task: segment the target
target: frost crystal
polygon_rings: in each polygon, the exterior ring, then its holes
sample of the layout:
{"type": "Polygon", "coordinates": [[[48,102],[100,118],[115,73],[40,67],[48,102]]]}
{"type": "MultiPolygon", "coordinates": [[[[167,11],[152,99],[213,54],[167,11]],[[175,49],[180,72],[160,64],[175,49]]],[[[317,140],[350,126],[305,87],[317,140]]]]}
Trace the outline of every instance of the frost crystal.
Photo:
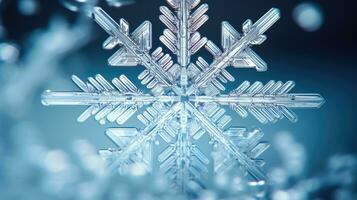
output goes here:
{"type": "Polygon", "coordinates": [[[259,45],[266,40],[265,32],[280,18],[279,10],[274,8],[270,10],[254,24],[251,20],[244,21],[242,35],[227,22],[222,22],[222,50],[206,38],[196,31],[209,19],[206,13],[208,5],[204,4],[195,9],[201,1],[197,0],[166,0],[174,12],[166,6],[160,7],[161,14],[160,19],[167,27],[160,38],[161,42],[178,58],[176,62],[160,47],[150,53],[152,45],[152,25],[148,20],[130,34],[128,23],[122,18],[118,24],[104,11],[98,7],[94,8],[93,18],[109,35],[102,46],[106,49],[112,49],[119,46],[119,50],[110,57],[108,61],[111,66],[132,66],[141,65],[147,68],[138,77],[151,92],[145,94],[124,75],[114,78],[110,83],[99,74],[85,82],[75,76],[71,78],[82,91],[76,92],[59,92],[45,91],[42,101],[44,105],[84,105],[89,107],[79,116],[78,121],[82,122],[92,116],[102,124],[107,121],[123,124],[142,107],[145,111],[137,117],[146,126],[142,129],[132,128],[113,128],[106,131],[107,136],[119,147],[99,152],[110,164],[110,168],[124,173],[135,166],[140,166],[140,169],[151,172],[153,168],[153,145],[160,136],[168,145],[157,157],[161,170],[180,188],[184,190],[190,181],[203,182],[202,176],[208,173],[210,160],[201,150],[197,141],[206,133],[210,138],[213,149],[212,157],[214,173],[220,174],[230,169],[241,168],[256,180],[265,182],[266,176],[261,168],[265,163],[257,157],[269,147],[269,143],[259,142],[264,134],[258,129],[250,131],[240,127],[225,128],[232,118],[225,114],[224,107],[229,106],[244,119],[250,113],[261,123],[272,123],[285,117],[294,123],[298,120],[292,109],[303,108],[318,108],[324,103],[323,98],[317,94],[307,94],[289,93],[294,86],[294,82],[269,81],[265,84],[258,82],[251,84],[246,80],[236,89],[227,94],[220,93],[225,90],[224,84],[234,81],[234,77],[225,69],[229,66],[240,68],[254,68],[258,71],[266,71],[267,64],[250,48],[254,45],[259,45]],[[191,57],[204,46],[215,57],[210,65],[202,56],[195,63],[191,61],[191,57]]]}

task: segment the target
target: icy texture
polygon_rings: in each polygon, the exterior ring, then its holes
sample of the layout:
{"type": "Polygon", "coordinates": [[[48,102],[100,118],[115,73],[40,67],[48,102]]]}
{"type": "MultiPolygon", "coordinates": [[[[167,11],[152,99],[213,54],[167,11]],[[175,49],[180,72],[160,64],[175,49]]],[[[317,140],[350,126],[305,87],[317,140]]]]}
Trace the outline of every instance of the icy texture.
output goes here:
{"type": "Polygon", "coordinates": [[[137,117],[146,127],[142,129],[130,128],[117,128],[108,130],[107,135],[116,144],[118,148],[100,151],[103,157],[109,161],[111,169],[123,172],[136,165],[144,166],[145,170],[151,171],[154,160],[151,153],[152,143],[158,143],[159,137],[169,145],[157,158],[160,168],[180,189],[185,190],[189,181],[196,181],[201,184],[209,169],[210,159],[201,151],[197,142],[205,133],[210,137],[214,152],[213,167],[217,174],[238,166],[258,181],[266,182],[266,176],[261,168],[265,163],[257,157],[269,147],[269,143],[259,142],[264,134],[258,129],[250,131],[240,127],[225,128],[232,118],[225,114],[225,106],[229,106],[245,119],[249,113],[262,123],[272,123],[284,117],[295,123],[298,119],[292,109],[303,108],[318,108],[324,103],[323,98],[317,94],[307,94],[289,93],[294,86],[294,82],[269,81],[266,85],[260,82],[250,83],[245,81],[235,90],[227,94],[221,94],[228,82],[234,81],[234,77],[225,69],[229,66],[240,68],[251,68],[264,72],[267,68],[266,63],[250,48],[254,45],[259,45],[266,40],[265,32],[280,18],[279,9],[271,9],[254,24],[250,19],[243,23],[243,34],[238,33],[227,21],[222,23],[222,50],[206,38],[196,31],[209,19],[205,13],[208,9],[207,3],[199,6],[200,0],[166,0],[171,9],[162,5],[160,19],[167,27],[159,40],[177,57],[176,64],[169,54],[165,54],[160,46],[152,52],[152,25],[147,20],[130,34],[128,22],[122,19],[117,23],[103,10],[98,7],[94,8],[93,18],[109,35],[102,46],[106,49],[120,48],[107,60],[110,66],[132,66],[141,65],[146,68],[138,77],[142,84],[151,90],[151,93],[144,94],[124,75],[114,78],[111,83],[100,75],[88,78],[86,83],[74,75],[72,79],[82,91],[76,92],[58,92],[46,91],[43,95],[43,105],[84,105],[88,107],[77,120],[81,122],[92,116],[102,124],[107,121],[123,124],[142,107],[147,109],[137,117]],[[210,65],[204,58],[200,57],[193,63],[191,56],[198,52],[204,46],[215,57],[210,65]]]}

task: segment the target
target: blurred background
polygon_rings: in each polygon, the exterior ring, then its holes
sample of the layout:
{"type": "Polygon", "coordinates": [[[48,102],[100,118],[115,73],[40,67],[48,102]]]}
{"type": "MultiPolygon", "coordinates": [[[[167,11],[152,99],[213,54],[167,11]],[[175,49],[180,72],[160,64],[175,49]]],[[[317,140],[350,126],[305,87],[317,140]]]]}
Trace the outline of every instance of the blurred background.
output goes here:
{"type": "MultiPolygon", "coordinates": [[[[158,39],[165,26],[159,22],[159,6],[167,3],[157,0],[103,0],[99,1],[91,0],[0,0],[0,155],[4,155],[0,162],[7,162],[4,157],[26,150],[24,146],[29,145],[29,137],[37,138],[46,147],[71,154],[76,150],[75,141],[84,140],[93,145],[93,149],[102,149],[115,146],[104,135],[105,128],[115,126],[113,123],[102,127],[93,118],[84,123],[79,123],[75,120],[85,108],[77,107],[46,107],[41,104],[40,95],[46,89],[65,91],[76,89],[69,79],[73,73],[83,79],[99,73],[109,80],[124,73],[138,86],[137,75],[144,69],[142,66],[117,68],[108,66],[106,60],[114,52],[102,50],[101,44],[107,36],[87,15],[88,9],[97,3],[101,6],[115,19],[125,18],[130,24],[132,30],[148,19],[153,25],[153,47],[162,46],[158,39]]],[[[279,144],[294,140],[299,147],[286,156],[293,155],[296,151],[304,155],[300,163],[303,169],[299,172],[302,177],[323,177],[323,169],[328,168],[333,156],[348,156],[347,161],[355,164],[355,157],[357,150],[355,143],[357,126],[355,119],[357,97],[356,70],[357,45],[356,36],[357,19],[355,15],[356,2],[344,0],[338,1],[315,0],[303,1],[293,0],[289,1],[255,0],[204,0],[210,7],[208,13],[210,20],[200,29],[200,33],[216,43],[220,44],[221,21],[229,21],[238,31],[246,19],[256,20],[272,7],[280,8],[282,15],[281,20],[267,32],[268,39],[263,45],[252,48],[268,63],[268,71],[263,73],[248,69],[228,69],[237,79],[228,89],[234,89],[245,80],[267,82],[271,80],[293,80],[297,83],[293,92],[319,93],[327,100],[321,109],[297,111],[299,122],[292,124],[286,120],[270,125],[261,125],[251,117],[243,120],[233,113],[232,126],[260,127],[265,133],[264,140],[271,142],[273,146],[262,156],[267,162],[266,171],[271,172],[283,165],[284,161],[280,153],[279,144]]],[[[125,126],[143,127],[134,117],[125,126]]],[[[202,49],[198,54],[208,59],[212,58],[202,49]]],[[[17,162],[11,162],[8,167],[16,169],[17,162]]]]}

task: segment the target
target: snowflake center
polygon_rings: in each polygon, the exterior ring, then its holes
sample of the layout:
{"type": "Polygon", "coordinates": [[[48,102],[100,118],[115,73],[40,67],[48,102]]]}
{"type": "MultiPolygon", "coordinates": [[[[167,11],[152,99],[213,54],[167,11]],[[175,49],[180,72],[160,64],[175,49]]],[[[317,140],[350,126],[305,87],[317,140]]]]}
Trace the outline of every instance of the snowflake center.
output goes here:
{"type": "Polygon", "coordinates": [[[186,95],[182,95],[181,97],[180,95],[181,102],[184,103],[190,102],[190,97],[186,95]]]}

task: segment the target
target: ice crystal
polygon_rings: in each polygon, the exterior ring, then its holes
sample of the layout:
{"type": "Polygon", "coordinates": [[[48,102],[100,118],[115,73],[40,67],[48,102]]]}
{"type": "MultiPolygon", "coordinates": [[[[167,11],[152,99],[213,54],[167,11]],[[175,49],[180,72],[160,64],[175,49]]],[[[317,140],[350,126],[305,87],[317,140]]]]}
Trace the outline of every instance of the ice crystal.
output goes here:
{"type": "Polygon", "coordinates": [[[261,45],[266,39],[265,33],[280,17],[279,9],[272,8],[255,23],[250,20],[244,21],[242,35],[227,22],[222,23],[222,49],[196,31],[209,19],[206,13],[209,5],[203,4],[198,7],[200,0],[166,0],[171,9],[165,6],[160,7],[161,14],[160,19],[167,27],[160,38],[161,42],[178,58],[174,61],[169,54],[165,54],[160,46],[150,53],[152,46],[152,24],[147,20],[130,34],[128,22],[122,19],[117,24],[102,8],[94,7],[93,18],[109,35],[102,46],[106,49],[120,48],[107,60],[110,66],[134,66],[141,65],[147,68],[137,77],[151,92],[146,94],[136,86],[124,75],[114,78],[111,83],[100,75],[88,78],[87,83],[76,76],[71,78],[81,90],[77,92],[60,92],[46,91],[43,95],[43,105],[84,105],[89,107],[77,118],[81,123],[92,116],[102,124],[108,121],[122,125],[141,108],[146,110],[137,117],[145,125],[143,129],[133,128],[111,128],[106,131],[106,135],[116,144],[118,148],[99,151],[101,155],[110,162],[109,168],[124,173],[133,167],[138,166],[150,173],[153,169],[153,145],[160,136],[167,146],[157,157],[161,171],[165,173],[174,184],[185,191],[190,180],[203,185],[203,178],[209,170],[210,159],[201,150],[197,141],[205,134],[211,138],[210,142],[213,146],[213,169],[215,173],[220,174],[238,167],[258,181],[266,181],[266,176],[262,169],[264,162],[258,158],[270,145],[260,141],[264,134],[258,129],[250,130],[240,127],[225,128],[233,117],[225,114],[225,107],[229,106],[243,118],[251,114],[261,123],[273,123],[285,117],[294,123],[298,119],[292,109],[303,108],[318,108],[324,103],[323,98],[317,94],[309,94],[289,93],[295,85],[293,81],[281,82],[270,81],[265,84],[258,82],[250,83],[246,80],[236,89],[228,93],[223,93],[226,83],[234,81],[234,77],[225,69],[229,66],[240,68],[253,68],[259,71],[266,71],[267,64],[250,48],[254,45],[261,45]],[[202,56],[194,63],[190,58],[204,46],[215,57],[210,65],[202,56]]]}

